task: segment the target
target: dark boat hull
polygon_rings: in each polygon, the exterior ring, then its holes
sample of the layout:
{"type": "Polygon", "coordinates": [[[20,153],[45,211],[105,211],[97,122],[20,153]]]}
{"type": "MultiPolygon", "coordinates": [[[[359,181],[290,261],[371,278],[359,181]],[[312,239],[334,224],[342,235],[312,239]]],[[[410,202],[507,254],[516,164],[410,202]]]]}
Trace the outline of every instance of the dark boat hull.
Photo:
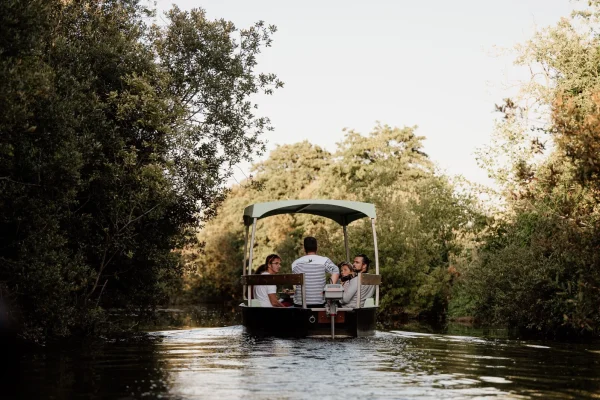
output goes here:
{"type": "MultiPolygon", "coordinates": [[[[246,332],[253,335],[284,337],[298,337],[331,336],[331,319],[322,311],[292,307],[284,308],[250,307],[241,304],[242,323],[246,332]]],[[[355,309],[351,311],[338,311],[335,326],[335,335],[355,337],[373,336],[375,332],[377,307],[355,309]]]]}

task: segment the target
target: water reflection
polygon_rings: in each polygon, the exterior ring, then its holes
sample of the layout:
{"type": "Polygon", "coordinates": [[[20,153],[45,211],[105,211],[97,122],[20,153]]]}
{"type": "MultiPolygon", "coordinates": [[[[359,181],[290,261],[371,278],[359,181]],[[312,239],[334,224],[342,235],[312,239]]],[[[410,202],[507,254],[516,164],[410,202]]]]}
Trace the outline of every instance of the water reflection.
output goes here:
{"type": "Polygon", "coordinates": [[[20,359],[21,375],[25,378],[19,385],[18,398],[111,398],[118,399],[157,398],[180,399],[202,398],[291,399],[336,398],[452,398],[542,398],[546,399],[597,398],[600,391],[600,345],[590,345],[535,342],[467,335],[464,328],[447,334],[422,333],[407,331],[380,332],[373,338],[331,340],[256,338],[245,335],[239,325],[227,327],[156,331],[141,341],[108,343],[90,347],[40,351],[22,355],[20,359]]]}
{"type": "Polygon", "coordinates": [[[139,330],[146,331],[150,331],[174,329],[183,329],[197,327],[214,327],[233,326],[237,325],[241,322],[241,318],[238,307],[232,304],[227,305],[219,304],[206,304],[199,306],[190,306],[174,308],[160,309],[156,312],[155,318],[151,320],[139,320],[137,316],[133,314],[128,314],[123,311],[115,310],[111,312],[112,321],[117,324],[123,326],[137,326],[139,330]]]}
{"type": "Polygon", "coordinates": [[[111,398],[138,398],[146,393],[152,393],[154,397],[160,397],[160,393],[167,393],[169,372],[168,361],[161,357],[157,351],[156,344],[146,339],[136,343],[106,343],[92,346],[82,345],[59,349],[53,348],[22,354],[20,362],[21,380],[16,397],[25,399],[38,398],[68,399],[77,398],[102,399],[111,398]]]}
{"type": "Polygon", "coordinates": [[[598,377],[598,356],[579,346],[558,344],[541,352],[528,347],[526,343],[503,340],[490,340],[461,336],[425,335],[399,331],[379,334],[370,339],[310,340],[258,339],[244,336],[239,328],[158,333],[164,338],[162,345],[173,359],[170,394],[186,398],[205,393],[212,397],[239,398],[336,398],[349,396],[361,398],[484,398],[488,397],[511,398],[567,398],[594,397],[600,388],[598,377]],[[170,351],[182,348],[186,350],[185,357],[170,351]]]}

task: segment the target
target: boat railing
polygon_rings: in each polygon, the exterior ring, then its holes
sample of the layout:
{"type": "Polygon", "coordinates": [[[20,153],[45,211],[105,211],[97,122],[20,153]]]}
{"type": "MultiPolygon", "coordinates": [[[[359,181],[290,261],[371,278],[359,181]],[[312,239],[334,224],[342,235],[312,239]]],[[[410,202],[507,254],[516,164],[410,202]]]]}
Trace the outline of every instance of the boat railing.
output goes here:
{"type": "MultiPolygon", "coordinates": [[[[361,308],[361,285],[378,286],[381,284],[381,275],[375,274],[359,273],[357,277],[358,281],[357,294],[357,308],[361,308]]],[[[375,305],[378,306],[379,304],[379,293],[377,289],[376,294],[375,305]]]]}
{"type": "MultiPolygon", "coordinates": [[[[246,286],[263,285],[298,285],[301,287],[302,299],[302,307],[306,309],[306,303],[304,287],[304,274],[279,274],[275,275],[266,274],[262,275],[242,275],[242,284],[246,286]]],[[[379,286],[382,280],[380,274],[375,274],[359,273],[357,277],[358,281],[357,296],[357,308],[361,308],[362,301],[361,300],[361,286],[365,285],[374,286],[379,286]]],[[[252,292],[250,289],[249,292],[248,304],[252,304],[252,292]]],[[[378,291],[376,291],[375,306],[379,306],[378,291]]]]}
{"type": "MultiPolygon", "coordinates": [[[[242,275],[242,284],[246,286],[261,285],[298,285],[301,287],[302,301],[302,308],[306,308],[306,299],[304,287],[304,274],[282,274],[272,275],[268,274],[254,275],[242,275]]],[[[252,291],[248,290],[248,304],[251,304],[252,300],[252,291]]]]}

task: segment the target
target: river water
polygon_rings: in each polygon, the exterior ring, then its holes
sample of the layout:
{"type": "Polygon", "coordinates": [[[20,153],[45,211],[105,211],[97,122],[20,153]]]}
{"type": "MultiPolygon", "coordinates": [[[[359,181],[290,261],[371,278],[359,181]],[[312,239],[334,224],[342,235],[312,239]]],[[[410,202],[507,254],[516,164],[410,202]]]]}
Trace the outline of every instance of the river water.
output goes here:
{"type": "Polygon", "coordinates": [[[182,313],[172,310],[178,325],[187,325],[187,329],[156,330],[139,339],[57,349],[39,349],[18,355],[19,367],[11,388],[4,388],[0,395],[12,392],[16,398],[93,399],[312,399],[386,398],[393,399],[517,399],[532,398],[551,399],[600,398],[600,344],[571,344],[508,339],[505,335],[455,327],[447,333],[423,333],[406,330],[379,331],[375,337],[355,339],[299,339],[256,338],[245,335],[241,326],[234,323],[237,317],[204,312],[213,327],[188,327],[201,324],[197,317],[182,317],[182,313]]]}

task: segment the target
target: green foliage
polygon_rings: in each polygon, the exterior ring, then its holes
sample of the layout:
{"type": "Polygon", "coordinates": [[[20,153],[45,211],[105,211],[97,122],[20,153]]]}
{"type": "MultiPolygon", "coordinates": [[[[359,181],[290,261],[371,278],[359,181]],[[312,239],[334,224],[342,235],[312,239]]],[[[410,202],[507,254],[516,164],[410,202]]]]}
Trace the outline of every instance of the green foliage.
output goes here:
{"type": "Polygon", "coordinates": [[[4,302],[8,302],[13,318],[22,322],[22,335],[33,340],[94,332],[102,321],[104,308],[111,306],[150,309],[164,299],[170,285],[181,276],[183,263],[177,250],[196,242],[195,228],[212,214],[225,195],[224,183],[233,164],[261,149],[259,134],[270,127],[268,119],[255,116],[250,96],[261,91],[269,93],[281,84],[273,74],[255,74],[256,56],[269,42],[274,29],[261,23],[239,32],[227,21],[209,21],[202,10],[183,12],[175,8],[167,14],[167,26],[149,28],[142,23],[143,9],[133,0],[22,1],[10,0],[0,3],[0,192],[0,288],[4,302]]]}
{"type": "MultiPolygon", "coordinates": [[[[457,194],[449,178],[435,173],[432,163],[422,151],[422,137],[416,136],[413,128],[394,128],[378,125],[367,137],[352,131],[348,132],[334,156],[305,142],[277,147],[266,161],[256,164],[253,179],[233,188],[228,198],[223,203],[216,218],[209,222],[200,234],[200,239],[206,242],[205,252],[195,263],[196,271],[187,278],[193,292],[216,293],[208,288],[218,285],[224,296],[241,297],[241,288],[238,282],[234,292],[226,292],[233,286],[228,283],[237,280],[241,269],[243,238],[241,215],[244,207],[257,202],[302,198],[346,199],[376,203],[380,261],[383,280],[381,303],[383,320],[391,320],[397,314],[424,315],[442,319],[445,314],[457,266],[472,245],[471,233],[479,226],[473,198],[457,194]],[[223,245],[223,237],[238,237],[239,248],[235,249],[223,245]],[[235,252],[241,256],[229,265],[229,254],[235,252]]],[[[316,236],[319,242],[319,252],[338,262],[346,258],[342,228],[334,222],[313,216],[301,215],[283,215],[260,220],[257,227],[253,269],[263,263],[266,255],[275,251],[283,257],[283,272],[290,272],[290,263],[302,253],[302,238],[307,235],[316,236]]],[[[362,252],[373,257],[372,227],[370,220],[359,220],[348,227],[351,256],[362,252]]]]}
{"type": "Polygon", "coordinates": [[[505,324],[550,335],[598,333],[597,327],[600,320],[600,313],[597,306],[599,281],[597,248],[599,244],[597,232],[591,231],[584,232],[578,226],[556,214],[554,204],[545,206],[540,204],[533,211],[519,213],[515,221],[499,226],[489,238],[481,254],[481,260],[471,271],[469,291],[474,294],[476,315],[485,322],[505,324]]]}
{"type": "Polygon", "coordinates": [[[339,143],[339,147],[336,157],[339,161],[332,165],[324,191],[333,191],[332,195],[341,198],[359,197],[367,200],[379,197],[383,194],[390,197],[399,190],[405,190],[402,186],[407,182],[413,182],[434,174],[433,165],[426,155],[422,150],[424,137],[417,136],[414,128],[392,128],[386,125],[377,125],[368,136],[363,136],[356,132],[351,130],[347,133],[343,142],[339,143]]]}
{"type": "Polygon", "coordinates": [[[518,62],[529,65],[532,71],[541,71],[544,82],[534,80],[523,89],[525,102],[508,100],[501,110],[505,115],[498,126],[504,136],[505,149],[527,148],[521,155],[509,154],[512,165],[501,174],[508,206],[505,215],[499,215],[479,253],[477,261],[468,269],[462,289],[478,317],[486,322],[499,323],[549,336],[598,334],[600,294],[599,235],[600,231],[599,160],[600,138],[598,96],[600,85],[597,74],[600,44],[599,29],[599,2],[593,1],[587,10],[574,13],[571,19],[564,18],[556,26],[542,31],[523,47],[518,62]],[[532,125],[526,117],[533,111],[525,104],[537,104],[536,114],[546,117],[544,125],[532,125]]]}
{"type": "Polygon", "coordinates": [[[451,287],[463,264],[463,259],[469,258],[469,251],[473,245],[473,233],[481,228],[473,199],[459,195],[444,176],[431,176],[422,179],[393,200],[380,204],[378,221],[380,233],[380,253],[382,260],[382,273],[385,280],[382,286],[382,301],[384,321],[387,313],[395,316],[401,311],[414,315],[423,315],[436,319],[444,318],[447,310],[451,287]]]}
{"type": "MultiPolygon", "coordinates": [[[[331,154],[305,141],[297,144],[280,146],[273,151],[268,159],[254,166],[255,177],[240,186],[234,186],[220,208],[217,216],[207,223],[198,236],[199,242],[204,243],[204,247],[196,249],[194,256],[189,259],[190,272],[186,277],[187,293],[185,298],[192,302],[200,298],[218,300],[239,298],[241,292],[240,277],[242,273],[244,232],[241,216],[244,208],[253,203],[278,199],[303,198],[311,198],[319,173],[330,161],[331,154]]],[[[263,263],[267,255],[274,252],[280,253],[283,258],[282,273],[291,272],[290,262],[301,252],[301,239],[305,231],[303,222],[309,220],[306,216],[283,215],[259,221],[256,235],[253,270],[263,263]]]]}

